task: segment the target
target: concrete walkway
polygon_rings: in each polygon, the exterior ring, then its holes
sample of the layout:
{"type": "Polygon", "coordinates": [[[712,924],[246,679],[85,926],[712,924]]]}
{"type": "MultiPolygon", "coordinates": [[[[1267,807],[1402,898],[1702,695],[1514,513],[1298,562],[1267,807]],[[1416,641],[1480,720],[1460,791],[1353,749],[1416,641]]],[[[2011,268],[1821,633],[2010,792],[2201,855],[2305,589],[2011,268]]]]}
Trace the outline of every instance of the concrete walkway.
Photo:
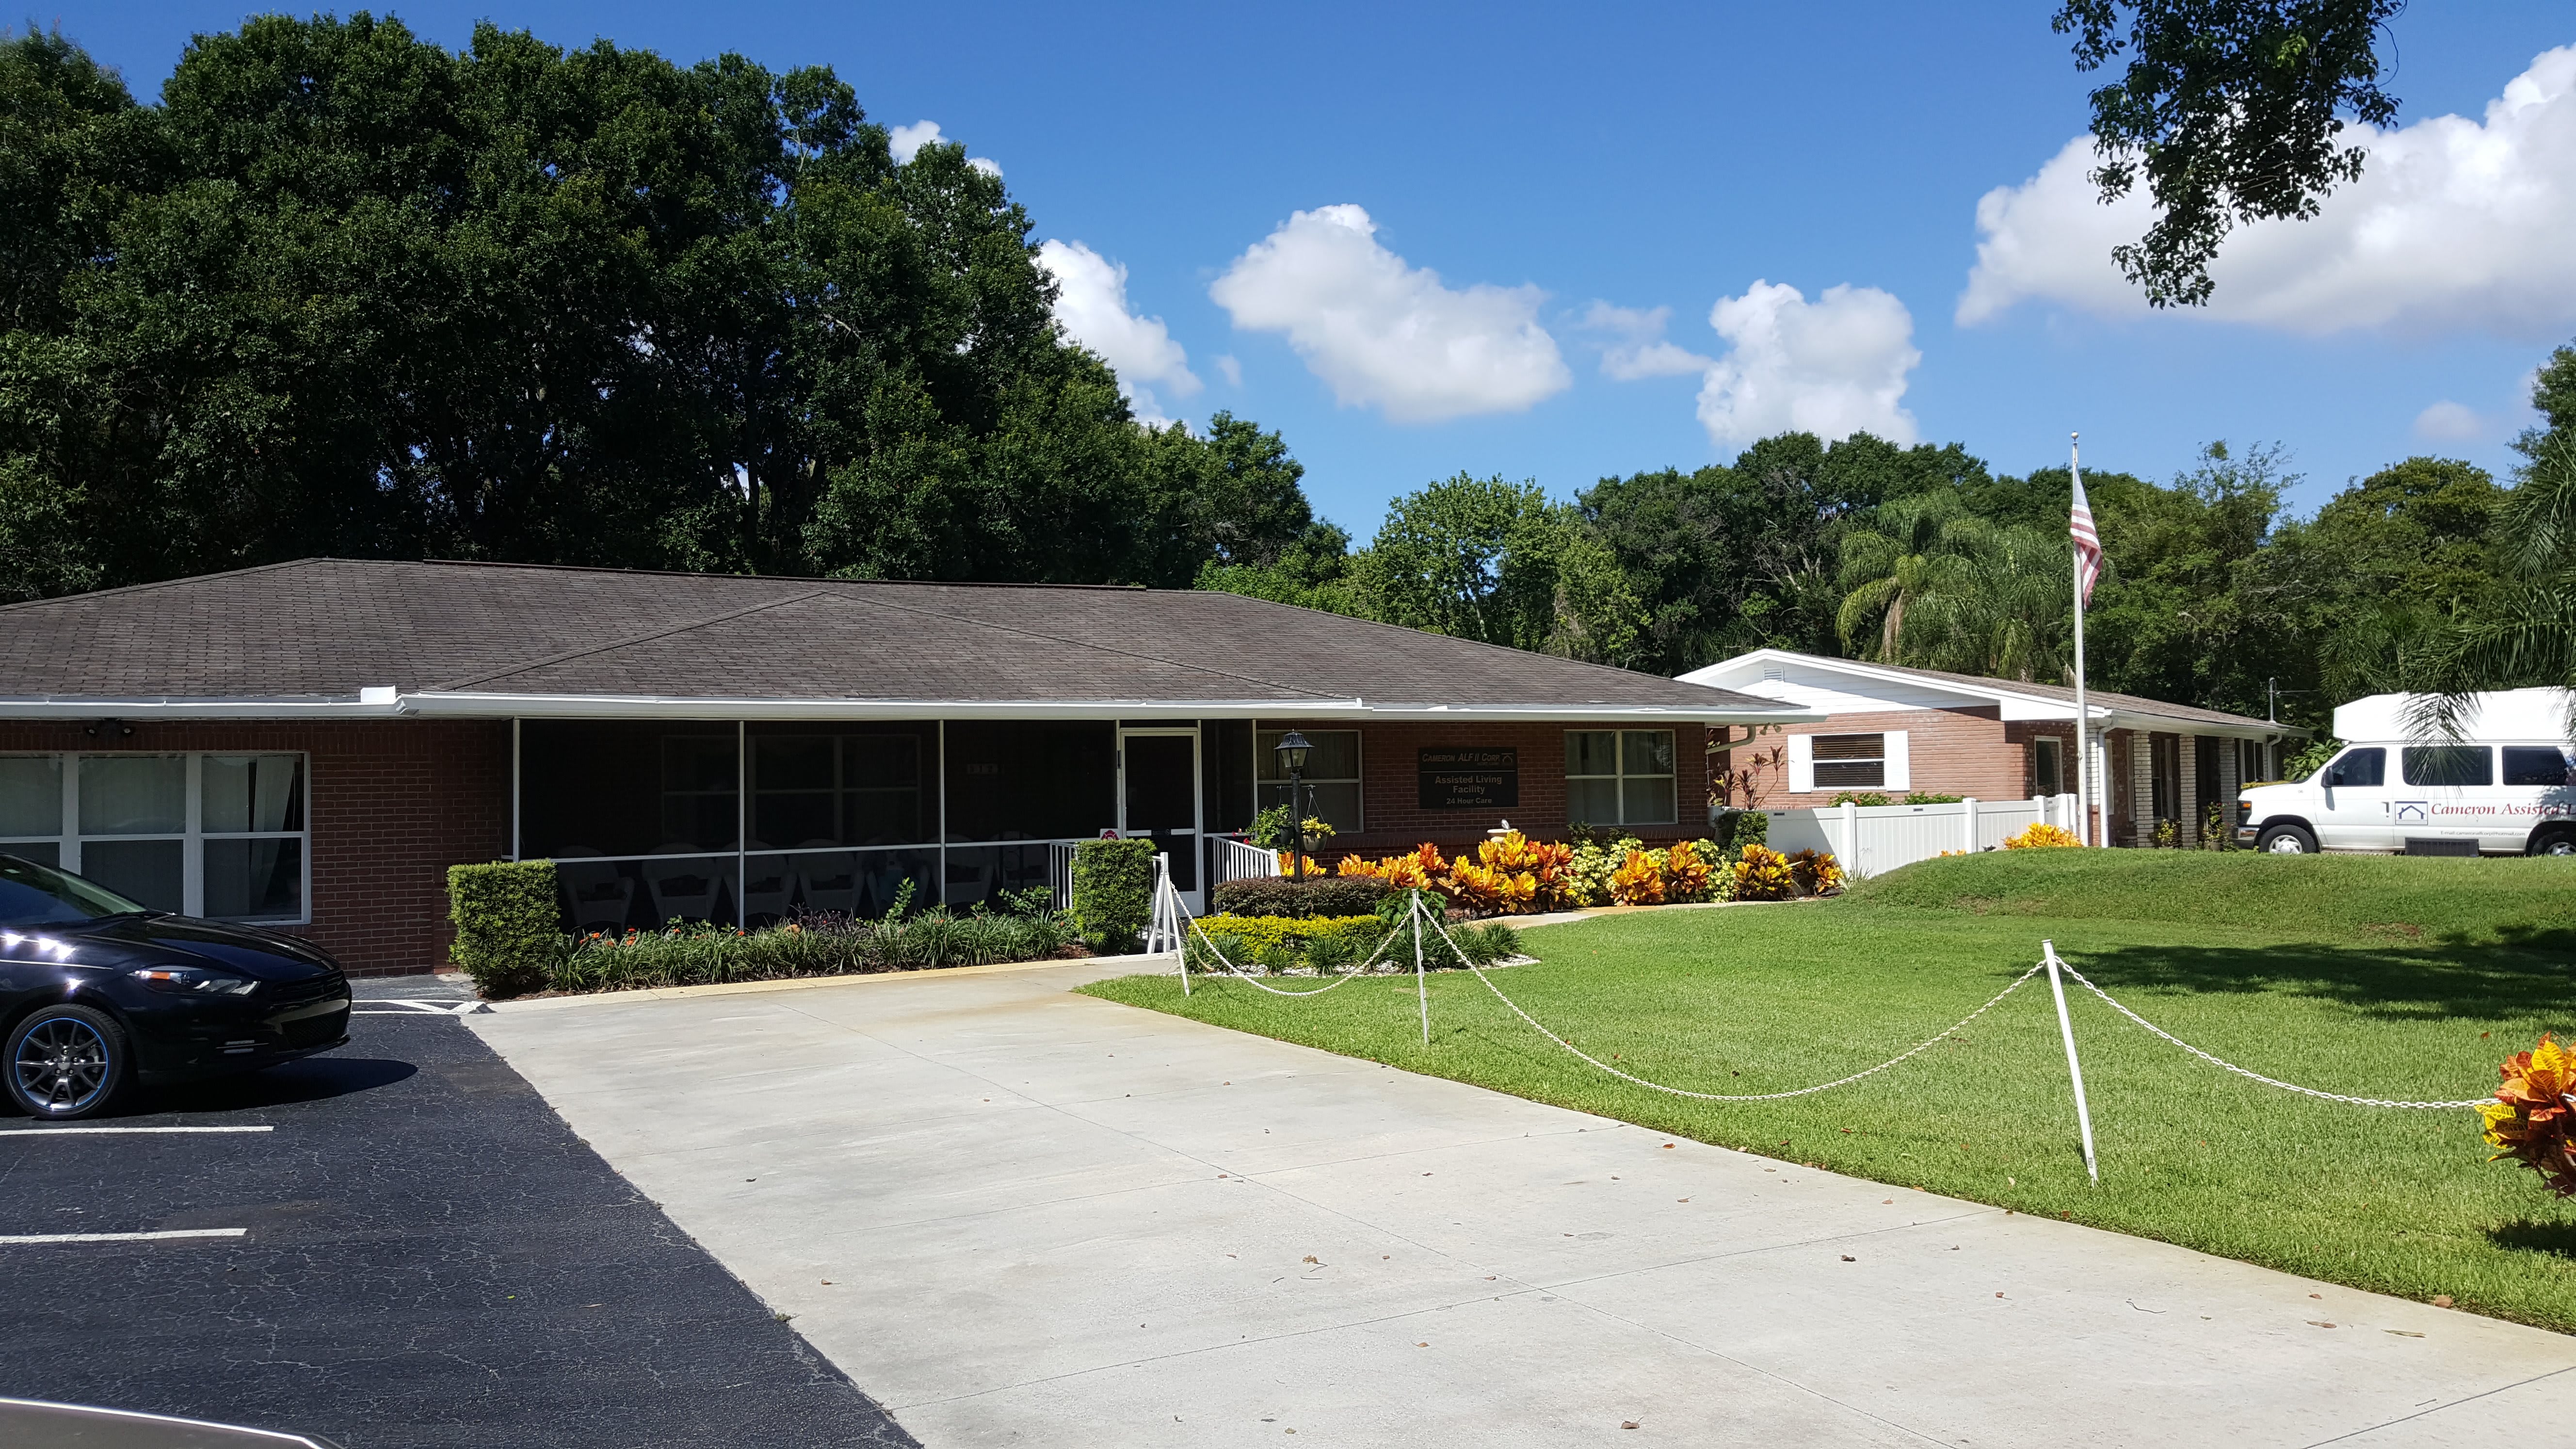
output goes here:
{"type": "Polygon", "coordinates": [[[2154,1243],[1800,1168],[1467,1087],[1067,993],[1101,968],[1080,965],[950,976],[869,978],[794,989],[532,1003],[466,1019],[612,1163],[928,1445],[1562,1445],[1566,1444],[2460,1446],[2537,1442],[2576,1419],[2576,1339],[2287,1276],[2154,1243]]]}

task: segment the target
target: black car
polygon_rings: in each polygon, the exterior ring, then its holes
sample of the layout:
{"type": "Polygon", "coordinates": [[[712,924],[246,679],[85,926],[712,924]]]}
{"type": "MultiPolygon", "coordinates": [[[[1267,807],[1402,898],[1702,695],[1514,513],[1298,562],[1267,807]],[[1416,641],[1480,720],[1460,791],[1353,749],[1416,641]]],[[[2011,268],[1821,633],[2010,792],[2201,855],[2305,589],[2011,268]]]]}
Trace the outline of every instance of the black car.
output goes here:
{"type": "Polygon", "coordinates": [[[65,1120],[98,1114],[133,1083],[162,1083],[247,1071],[335,1047],[346,1041],[351,997],[343,972],[326,952],[286,934],[148,910],[72,873],[0,854],[0,1031],[5,1031],[6,1090],[18,1109],[44,1119],[65,1120]]]}

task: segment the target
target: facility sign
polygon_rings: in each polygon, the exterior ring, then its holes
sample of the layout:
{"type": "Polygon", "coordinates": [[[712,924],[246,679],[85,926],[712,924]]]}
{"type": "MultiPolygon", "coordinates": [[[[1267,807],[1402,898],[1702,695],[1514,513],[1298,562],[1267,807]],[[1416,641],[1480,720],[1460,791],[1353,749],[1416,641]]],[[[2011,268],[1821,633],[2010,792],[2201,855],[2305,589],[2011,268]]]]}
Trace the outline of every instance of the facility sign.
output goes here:
{"type": "Polygon", "coordinates": [[[1418,808],[1425,810],[1462,811],[1517,808],[1519,774],[1516,747],[1422,747],[1418,753],[1418,808]]]}

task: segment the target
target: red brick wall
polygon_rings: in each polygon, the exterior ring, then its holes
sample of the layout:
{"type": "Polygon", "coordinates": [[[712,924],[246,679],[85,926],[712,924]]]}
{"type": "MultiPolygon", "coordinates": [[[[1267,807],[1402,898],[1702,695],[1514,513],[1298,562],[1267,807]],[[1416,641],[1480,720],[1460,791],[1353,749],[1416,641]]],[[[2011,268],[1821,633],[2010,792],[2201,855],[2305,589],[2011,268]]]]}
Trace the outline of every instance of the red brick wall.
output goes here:
{"type": "MultiPolygon", "coordinates": [[[[1836,715],[1817,725],[1791,725],[1763,735],[1748,748],[1766,753],[1792,735],[1825,735],[1905,731],[1908,736],[1909,782],[1904,791],[1956,795],[1985,800],[2028,798],[2027,741],[2034,732],[2063,733],[2071,766],[2072,726],[2002,721],[1997,705],[1951,709],[1882,711],[1836,715]]],[[[1760,804],[1774,808],[1828,807],[1840,788],[1791,794],[1787,789],[1785,754],[1781,770],[1764,775],[1760,804]]]]}
{"type": "MultiPolygon", "coordinates": [[[[1347,720],[1262,720],[1259,729],[1360,730],[1364,834],[1337,836],[1319,857],[1328,863],[1347,851],[1378,855],[1402,852],[1428,840],[1448,853],[1477,844],[1504,819],[1536,839],[1564,839],[1569,826],[1564,772],[1566,731],[1604,726],[1462,722],[1443,724],[1354,723],[1347,720]],[[1422,748],[1517,748],[1519,770],[1518,805],[1490,811],[1424,811],[1419,806],[1418,759],[1422,748]]],[[[1632,827],[1634,833],[1650,843],[1695,838],[1705,834],[1707,790],[1704,728],[1687,724],[1674,727],[1677,819],[1672,825],[1632,827]]]]}
{"type": "Polygon", "coordinates": [[[310,755],[309,817],[312,839],[310,925],[283,928],[317,941],[356,975],[415,972],[445,965],[448,933],[444,872],[449,864],[500,859],[509,851],[509,726],[506,722],[424,721],[134,723],[134,733],[105,746],[84,734],[81,723],[0,722],[0,751],[302,751],[310,755]]]}

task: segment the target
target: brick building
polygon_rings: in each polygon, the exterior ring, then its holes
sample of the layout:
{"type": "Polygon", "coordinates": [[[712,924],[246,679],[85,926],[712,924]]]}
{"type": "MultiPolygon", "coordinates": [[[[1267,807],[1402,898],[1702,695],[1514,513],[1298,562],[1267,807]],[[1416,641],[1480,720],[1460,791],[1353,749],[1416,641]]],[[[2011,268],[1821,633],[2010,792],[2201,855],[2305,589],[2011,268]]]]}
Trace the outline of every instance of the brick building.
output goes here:
{"type": "MultiPolygon", "coordinates": [[[[1780,809],[1825,806],[1844,793],[1945,794],[1988,800],[2076,793],[2073,689],[1767,649],[1749,652],[1680,676],[1685,681],[1803,706],[1826,717],[1715,737],[1710,745],[1718,771],[1779,749],[1782,766],[1763,775],[1760,802],[1780,809]]],[[[2180,844],[2199,844],[2209,805],[2219,805],[2232,829],[2236,790],[2244,783],[2277,777],[2282,742],[2303,740],[2305,731],[2263,720],[2121,694],[2088,691],[2086,703],[2094,757],[2085,792],[2098,822],[2102,781],[2109,781],[2107,844],[2151,845],[2159,822],[2172,822],[2180,844]]]]}
{"type": "Polygon", "coordinates": [[[1276,746],[1293,729],[1311,744],[1305,776],[1337,851],[1469,846],[1506,820],[1541,836],[1592,823],[1669,841],[1703,829],[1709,733],[1816,719],[1802,706],[1227,595],[1127,588],[842,581],[463,564],[314,560],[0,608],[0,850],[75,870],[147,906],[308,934],[359,971],[419,971],[445,957],[445,867],[462,861],[556,859],[567,926],[605,930],[682,918],[760,922],[800,908],[882,911],[900,896],[962,906],[1046,882],[1058,846],[1113,830],[1163,841],[1182,891],[1200,897],[1228,833],[1288,791],[1276,746]]]}

